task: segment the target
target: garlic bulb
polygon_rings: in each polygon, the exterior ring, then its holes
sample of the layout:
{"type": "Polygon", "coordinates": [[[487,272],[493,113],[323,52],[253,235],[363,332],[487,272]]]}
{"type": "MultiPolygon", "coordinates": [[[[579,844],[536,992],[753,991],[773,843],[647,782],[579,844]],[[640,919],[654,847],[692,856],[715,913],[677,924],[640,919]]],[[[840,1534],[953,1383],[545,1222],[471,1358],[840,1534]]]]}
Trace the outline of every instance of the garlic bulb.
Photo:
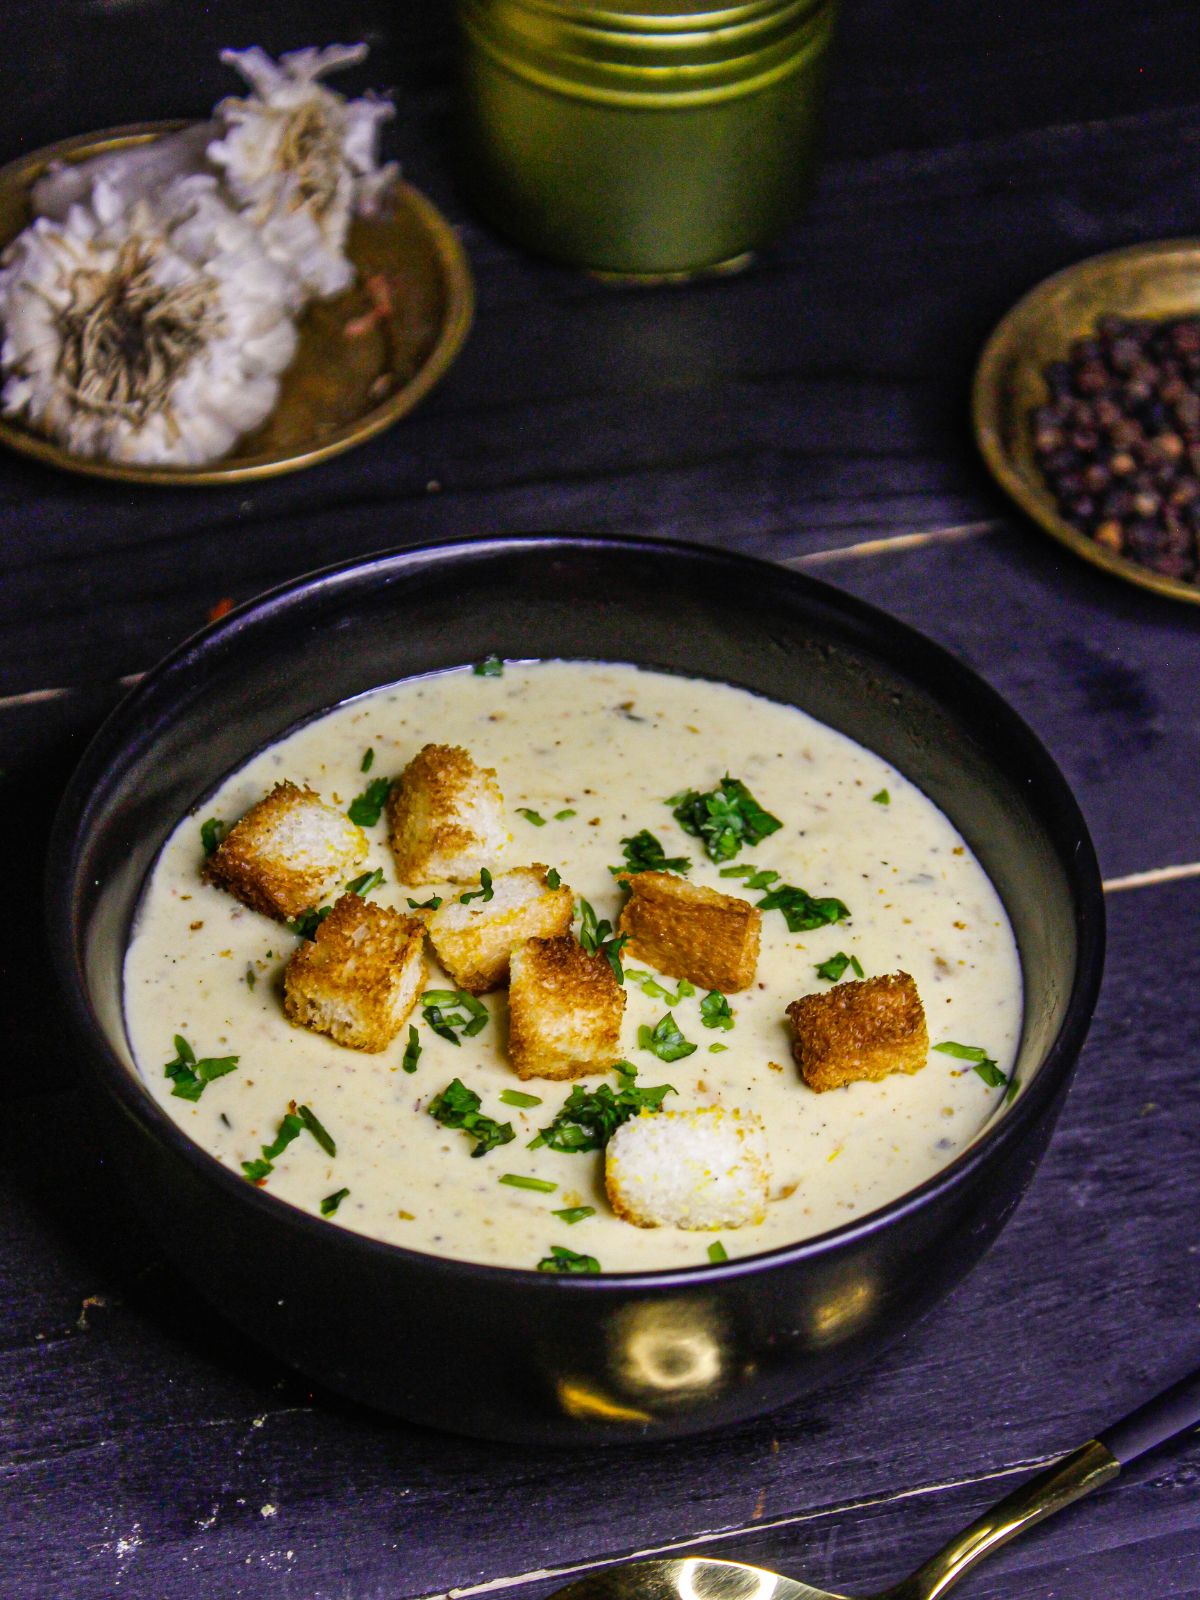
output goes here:
{"type": "Polygon", "coordinates": [[[379,167],[377,151],[380,124],[395,113],[390,101],[373,97],[349,100],[318,82],[328,72],[362,60],[368,51],[362,44],[295,51],[274,62],[259,48],[223,51],[221,59],[241,73],[256,93],[245,98],[228,98],[215,108],[226,134],[208,146],[208,160],[222,169],[227,189],[260,229],[268,255],[294,273],[305,292],[324,297],[341,291],[353,280],[354,270],[343,250],[353,212],[371,212],[396,173],[395,164],[379,167]]]}
{"type": "Polygon", "coordinates": [[[92,207],[72,205],[62,223],[40,217],[8,247],[0,274],[0,316],[5,332],[0,361],[5,380],[0,395],[3,411],[56,438],[75,454],[141,464],[199,465],[224,455],[240,435],[262,424],[277,403],[280,374],[295,353],[294,286],[265,256],[253,229],[226,207],[211,176],[177,179],[153,207],[144,200],[126,210],[120,189],[96,183],[92,207]]]}

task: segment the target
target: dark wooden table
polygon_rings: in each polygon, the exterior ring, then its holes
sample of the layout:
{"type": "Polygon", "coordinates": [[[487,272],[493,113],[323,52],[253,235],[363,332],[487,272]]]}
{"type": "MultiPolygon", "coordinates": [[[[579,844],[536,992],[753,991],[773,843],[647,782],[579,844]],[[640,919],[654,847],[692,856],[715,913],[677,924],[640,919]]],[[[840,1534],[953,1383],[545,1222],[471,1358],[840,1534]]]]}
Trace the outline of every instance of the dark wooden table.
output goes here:
{"type": "MultiPolygon", "coordinates": [[[[1045,273],[1109,246],[1200,231],[1200,21],[1194,0],[848,0],[832,85],[826,162],[814,202],[777,253],[741,279],[671,291],[617,291],[528,258],[481,228],[461,205],[448,158],[452,37],[440,4],[173,4],[166,0],[9,0],[0,23],[0,159],[92,126],[200,112],[228,88],[217,47],[368,38],[375,56],[358,81],[394,85],[400,109],[392,141],[408,173],[459,225],[478,280],[478,324],[457,366],[429,402],[388,435],[317,470],[246,489],[174,492],[99,485],[0,457],[0,794],[6,867],[0,1115],[0,1593],[7,1599],[392,1600],[445,1593],[543,1596],[564,1575],[638,1551],[699,1548],[756,1558],[829,1585],[870,1587],[895,1577],[1022,1476],[1200,1359],[1200,1072],[1199,612],[1124,587],[1068,557],[1008,508],[977,462],[965,418],[969,373],[984,336],[1011,302],[1045,273]],[[900,614],[970,661],[1031,721],[1073,782],[1093,830],[1109,892],[1111,951],[1102,1001],[1062,1123],[1032,1190],[994,1252],[942,1310],[869,1371],[812,1401],[718,1436],[668,1446],[541,1454],[437,1436],[353,1408],[310,1387],[241,1340],[171,1278],[108,1175],[80,1104],[40,936],[40,881],[48,822],[68,770],[123,683],[204,622],[210,610],[318,565],[386,545],[479,531],[545,528],[645,532],[713,542],[798,566],[900,614]]],[[[1194,1442],[1149,1461],[982,1568],[963,1593],[1012,1600],[1200,1597],[1200,1455],[1194,1442]]]]}

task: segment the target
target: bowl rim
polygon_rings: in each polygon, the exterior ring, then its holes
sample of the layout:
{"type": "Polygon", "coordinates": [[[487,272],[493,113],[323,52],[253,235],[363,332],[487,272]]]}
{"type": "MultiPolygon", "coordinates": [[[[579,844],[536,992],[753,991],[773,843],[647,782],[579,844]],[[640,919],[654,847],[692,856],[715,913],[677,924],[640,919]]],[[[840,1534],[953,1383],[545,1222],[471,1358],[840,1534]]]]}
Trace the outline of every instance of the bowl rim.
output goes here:
{"type": "Polygon", "coordinates": [[[264,1218],[305,1238],[404,1268],[526,1289],[540,1284],[549,1293],[596,1294],[723,1285],[825,1257],[878,1233],[970,1182],[980,1168],[997,1162],[1052,1106],[1067,1082],[1085,1040],[1100,987],[1105,945],[1104,897],[1098,862],[1080,807],[1056,763],[1027,723],[987,681],[941,645],[880,609],[823,581],[761,558],[682,540],[627,535],[535,532],[456,537],[376,550],[301,574],[261,593],[188,637],[153,666],[108,715],[87,746],[59,802],[51,833],[44,902],[52,962],[73,1032],[85,1046],[86,1070],[144,1132],[225,1193],[230,1201],[260,1208],[264,1218]],[[538,548],[546,552],[628,550],[720,568],[755,572],[829,607],[844,620],[868,627],[884,661],[905,660],[917,681],[926,681],[921,661],[958,679],[958,686],[1025,747],[1024,789],[1035,789],[1075,839],[1069,859],[1057,853],[1076,905],[1077,960],[1071,989],[1058,1031],[1027,1085],[948,1165],[890,1202],[821,1234],[729,1261],[665,1269],[561,1275],[436,1255],[342,1228],[333,1241],[329,1222],[252,1185],[186,1134],[113,1050],[91,1002],[73,904],[79,857],[100,785],[113,772],[112,748],[118,739],[123,760],[155,736],[141,710],[213,651],[224,649],[259,618],[368,579],[398,581],[407,570],[466,557],[538,548]]]}

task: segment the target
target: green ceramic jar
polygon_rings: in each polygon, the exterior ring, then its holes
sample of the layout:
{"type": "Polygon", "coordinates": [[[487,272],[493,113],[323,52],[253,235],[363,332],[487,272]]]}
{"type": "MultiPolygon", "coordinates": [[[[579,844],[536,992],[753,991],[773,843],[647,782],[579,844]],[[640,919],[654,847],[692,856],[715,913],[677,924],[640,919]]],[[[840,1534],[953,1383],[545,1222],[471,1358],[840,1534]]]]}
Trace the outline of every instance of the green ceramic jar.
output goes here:
{"type": "Polygon", "coordinates": [[[779,233],[794,211],[814,171],[816,125],[836,0],[611,0],[458,0],[463,59],[464,177],[479,208],[498,228],[540,253],[596,271],[629,277],[660,277],[736,266],[779,233]]]}

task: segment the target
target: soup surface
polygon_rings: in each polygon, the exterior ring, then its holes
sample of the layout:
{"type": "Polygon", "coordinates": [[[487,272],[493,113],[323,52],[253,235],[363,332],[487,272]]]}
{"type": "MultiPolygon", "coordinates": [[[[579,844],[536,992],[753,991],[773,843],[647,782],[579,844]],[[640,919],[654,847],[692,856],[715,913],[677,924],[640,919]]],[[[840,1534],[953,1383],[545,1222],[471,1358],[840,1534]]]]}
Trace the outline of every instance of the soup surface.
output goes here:
{"type": "MultiPolygon", "coordinates": [[[[278,1197],[311,1212],[345,1189],[328,1223],[436,1255],[531,1269],[556,1245],[594,1258],[606,1272],[704,1264],[714,1235],[667,1228],[640,1229],[616,1218],[605,1199],[602,1154],[527,1147],[565,1102],[572,1084],[518,1079],[506,1059],[506,992],[483,996],[490,1017],[482,1031],[453,1045],[412,1013],[422,1051],[414,1073],[403,1070],[408,1026],[383,1054],[362,1054],[286,1020],[281,977],[297,936],[202,880],[201,822],[215,816],[230,825],[280,780],[310,785],[328,802],[345,808],[372,778],[396,776],[424,743],[458,744],[499,775],[511,838],[495,870],[543,862],[615,924],[622,896],[609,867],[623,864],[622,840],[648,828],[668,855],[691,858],[691,881],[757,901],[764,896],[719,869],[748,864],[849,907],[849,920],[792,934],[779,910],[764,910],[756,984],[729,997],[734,1027],[706,1027],[700,1001],[663,977],[672,1016],[695,1052],[667,1064],[638,1043],[639,1024],[657,1025],[669,1006],[631,975],[621,1041],[643,1087],[672,1084],[671,1110],[716,1104],[758,1113],[767,1129],[773,1196],[765,1222],[718,1235],[729,1257],[760,1252],[827,1231],[914,1188],[951,1160],[1001,1107],[1019,1036],[1023,996],[1015,942],[996,891],[951,824],[896,768],[805,714],[738,689],[619,665],[549,662],[507,665],[499,677],[463,670],[386,687],[334,709],[254,756],[174,831],[153,868],[125,964],[125,1011],[134,1057],[151,1093],[192,1138],[236,1172],[262,1155],[292,1102],[309,1107],[337,1146],[332,1156],[306,1131],[277,1156],[265,1184],[278,1197]],[[931,1042],[980,1047],[997,1070],[933,1049],[922,1071],[814,1094],[793,1065],[784,1009],[795,997],[832,988],[816,967],[844,954],[868,976],[908,971],[923,998],[931,1042]],[[740,779],[782,828],[719,865],[675,820],[668,796],[715,787],[727,772],[740,779]],[[472,1159],[472,1139],[428,1115],[428,1103],[456,1077],[481,1097],[483,1113],[514,1126],[515,1140],[472,1159]],[[176,1034],[201,1058],[239,1058],[193,1102],[172,1093],[176,1034]],[[502,1184],[505,1175],[540,1180],[551,1192],[502,1184]],[[540,1098],[535,1106],[504,1103],[504,1090],[540,1098]],[[555,1214],[585,1206],[595,1213],[571,1224],[555,1214]]],[[[432,888],[397,883],[384,819],[371,828],[367,869],[382,869],[377,900],[402,910],[432,888]]],[[[430,953],[430,988],[453,988],[430,953]]],[[[587,1088],[618,1083],[612,1073],[575,1080],[587,1088]]]]}

